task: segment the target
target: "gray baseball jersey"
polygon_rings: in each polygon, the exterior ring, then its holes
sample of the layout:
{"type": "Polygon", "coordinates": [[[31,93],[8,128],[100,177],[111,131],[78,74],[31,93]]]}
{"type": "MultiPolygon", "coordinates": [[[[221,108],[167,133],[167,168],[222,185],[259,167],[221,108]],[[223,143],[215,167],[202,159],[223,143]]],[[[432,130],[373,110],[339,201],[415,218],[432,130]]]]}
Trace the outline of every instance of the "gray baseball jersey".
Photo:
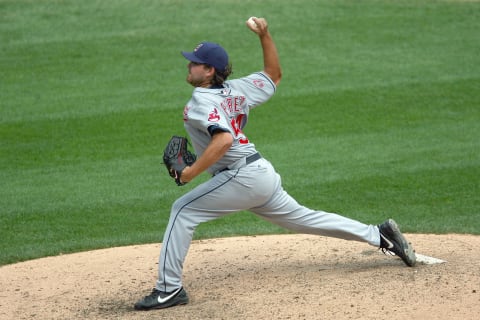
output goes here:
{"type": "Polygon", "coordinates": [[[214,177],[197,186],[175,201],[171,208],[170,217],[164,236],[159,259],[157,289],[168,293],[182,287],[182,277],[183,263],[197,225],[234,212],[248,210],[271,222],[296,232],[321,235],[365,242],[377,247],[381,244],[378,226],[364,224],[337,214],[310,209],[301,205],[283,189],[281,179],[270,162],[258,155],[254,144],[250,142],[244,131],[250,111],[267,100],[275,93],[276,86],[264,72],[258,72],[243,78],[227,81],[223,88],[196,88],[184,109],[184,124],[197,154],[201,155],[209,144],[212,134],[217,130],[231,133],[235,141],[223,158],[213,165],[208,170],[214,177]]]}
{"type": "Polygon", "coordinates": [[[191,98],[184,108],[184,115],[185,127],[191,139],[196,155],[201,156],[211,140],[212,131],[219,130],[230,132],[234,138],[233,144],[224,157],[207,170],[212,174],[227,167],[242,158],[256,152],[255,147],[248,139],[242,130],[246,125],[250,109],[251,109],[266,101],[274,94],[276,86],[263,72],[257,72],[244,78],[226,81],[223,88],[195,88],[191,98]]]}

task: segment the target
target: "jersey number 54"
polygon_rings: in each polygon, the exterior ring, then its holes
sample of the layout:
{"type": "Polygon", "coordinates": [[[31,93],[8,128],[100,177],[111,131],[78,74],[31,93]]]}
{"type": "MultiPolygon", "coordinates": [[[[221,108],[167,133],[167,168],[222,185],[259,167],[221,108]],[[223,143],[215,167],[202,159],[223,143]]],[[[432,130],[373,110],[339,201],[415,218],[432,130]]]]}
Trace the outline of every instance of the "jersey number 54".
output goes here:
{"type": "Polygon", "coordinates": [[[232,118],[231,123],[232,128],[235,134],[235,138],[238,139],[239,143],[241,144],[245,144],[249,143],[249,141],[245,134],[243,133],[242,128],[245,126],[246,122],[246,115],[244,114],[239,114],[234,118],[232,118]]]}

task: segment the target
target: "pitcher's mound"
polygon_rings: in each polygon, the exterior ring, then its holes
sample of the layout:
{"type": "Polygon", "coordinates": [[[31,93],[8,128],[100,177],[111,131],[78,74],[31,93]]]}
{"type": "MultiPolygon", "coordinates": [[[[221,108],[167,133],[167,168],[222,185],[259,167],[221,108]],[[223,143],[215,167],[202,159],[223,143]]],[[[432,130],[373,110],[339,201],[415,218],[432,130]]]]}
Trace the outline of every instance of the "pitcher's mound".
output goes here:
{"type": "Polygon", "coordinates": [[[290,235],[243,237],[193,241],[184,268],[184,285],[190,297],[190,304],[162,310],[146,311],[135,311],[132,304],[149,293],[155,284],[160,244],[122,247],[40,259],[0,267],[0,319],[281,319],[477,319],[480,312],[480,237],[467,235],[434,235],[406,234],[418,254],[444,261],[436,264],[419,263],[415,268],[406,267],[399,258],[379,254],[378,250],[365,244],[309,235],[290,235]]]}

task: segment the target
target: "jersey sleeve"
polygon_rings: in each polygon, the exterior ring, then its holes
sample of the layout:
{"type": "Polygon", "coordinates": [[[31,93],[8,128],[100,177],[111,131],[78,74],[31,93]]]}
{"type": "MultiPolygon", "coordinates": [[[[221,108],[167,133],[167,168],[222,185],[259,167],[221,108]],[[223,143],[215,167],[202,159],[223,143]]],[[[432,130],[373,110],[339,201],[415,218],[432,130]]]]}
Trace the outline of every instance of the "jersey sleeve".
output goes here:
{"type": "Polygon", "coordinates": [[[226,81],[225,85],[241,92],[248,98],[248,104],[249,108],[253,108],[267,101],[272,97],[276,90],[276,86],[272,80],[263,72],[256,72],[242,78],[231,80],[226,81]]]}
{"type": "Polygon", "coordinates": [[[192,108],[188,110],[188,120],[189,126],[210,136],[216,131],[232,132],[231,127],[228,122],[228,118],[223,114],[223,110],[217,106],[214,100],[209,99],[209,95],[202,94],[198,92],[194,92],[191,102],[192,108]]]}

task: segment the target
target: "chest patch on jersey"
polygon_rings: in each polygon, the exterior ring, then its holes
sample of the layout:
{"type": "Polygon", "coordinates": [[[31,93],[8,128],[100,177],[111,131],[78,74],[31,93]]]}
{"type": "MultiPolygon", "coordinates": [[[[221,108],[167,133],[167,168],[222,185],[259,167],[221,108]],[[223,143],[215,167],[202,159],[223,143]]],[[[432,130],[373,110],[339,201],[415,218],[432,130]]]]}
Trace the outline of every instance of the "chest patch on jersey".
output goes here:
{"type": "Polygon", "coordinates": [[[211,122],[218,122],[220,120],[220,116],[217,108],[213,108],[212,112],[209,113],[208,117],[208,121],[211,122]]]}
{"type": "Polygon", "coordinates": [[[260,88],[263,88],[265,86],[265,82],[264,81],[259,79],[255,79],[254,81],[253,79],[253,83],[256,87],[260,88]]]}
{"type": "Polygon", "coordinates": [[[188,112],[190,108],[187,104],[184,108],[183,115],[183,119],[184,121],[188,121],[188,112]]]}

